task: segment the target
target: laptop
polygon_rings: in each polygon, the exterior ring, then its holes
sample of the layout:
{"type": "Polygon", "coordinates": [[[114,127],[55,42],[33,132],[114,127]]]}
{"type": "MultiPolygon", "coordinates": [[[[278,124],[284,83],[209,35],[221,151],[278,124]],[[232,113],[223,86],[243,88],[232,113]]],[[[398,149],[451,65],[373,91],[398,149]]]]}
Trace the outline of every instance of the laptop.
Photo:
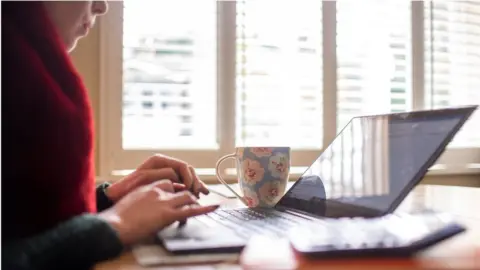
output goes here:
{"type": "Polygon", "coordinates": [[[172,225],[159,232],[157,238],[166,250],[174,254],[196,253],[235,252],[241,251],[251,237],[256,234],[282,238],[291,228],[311,221],[343,218],[374,218],[393,213],[413,188],[418,184],[478,106],[462,107],[354,117],[339,133],[336,137],[278,202],[271,208],[256,208],[220,209],[206,215],[190,218],[185,226],[172,225]]]}

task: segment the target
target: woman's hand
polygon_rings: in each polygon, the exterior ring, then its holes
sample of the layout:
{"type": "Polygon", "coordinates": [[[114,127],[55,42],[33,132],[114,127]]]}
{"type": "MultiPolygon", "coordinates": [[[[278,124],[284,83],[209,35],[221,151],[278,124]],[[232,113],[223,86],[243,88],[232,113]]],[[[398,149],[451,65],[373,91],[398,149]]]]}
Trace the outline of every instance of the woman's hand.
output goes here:
{"type": "Polygon", "coordinates": [[[205,214],[217,209],[219,205],[205,206],[196,205],[196,198],[188,191],[183,191],[175,193],[175,186],[170,180],[163,180],[151,184],[140,187],[125,196],[111,208],[99,214],[99,216],[109,223],[117,232],[121,241],[126,245],[130,245],[142,240],[176,221],[183,220],[193,216],[205,214]]]}
{"type": "Polygon", "coordinates": [[[192,191],[194,195],[198,197],[199,193],[208,194],[209,192],[205,184],[197,176],[193,167],[186,162],[170,157],[162,155],[156,155],[149,158],[132,173],[112,185],[106,190],[106,194],[112,201],[116,202],[133,190],[141,186],[150,184],[156,181],[166,179],[170,180],[173,182],[184,184],[188,190],[192,191]]]}

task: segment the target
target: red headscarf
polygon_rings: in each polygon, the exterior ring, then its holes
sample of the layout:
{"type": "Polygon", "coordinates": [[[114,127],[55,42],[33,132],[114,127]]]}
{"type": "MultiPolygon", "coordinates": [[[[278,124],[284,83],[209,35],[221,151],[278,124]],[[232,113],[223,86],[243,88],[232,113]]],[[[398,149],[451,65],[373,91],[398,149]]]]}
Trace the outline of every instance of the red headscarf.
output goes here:
{"type": "Polygon", "coordinates": [[[93,159],[93,127],[91,110],[86,90],[68,55],[65,47],[48,17],[41,2],[19,2],[2,2],[2,168],[2,214],[3,238],[8,240],[32,235],[50,228],[65,220],[85,212],[95,212],[95,189],[93,159]]]}

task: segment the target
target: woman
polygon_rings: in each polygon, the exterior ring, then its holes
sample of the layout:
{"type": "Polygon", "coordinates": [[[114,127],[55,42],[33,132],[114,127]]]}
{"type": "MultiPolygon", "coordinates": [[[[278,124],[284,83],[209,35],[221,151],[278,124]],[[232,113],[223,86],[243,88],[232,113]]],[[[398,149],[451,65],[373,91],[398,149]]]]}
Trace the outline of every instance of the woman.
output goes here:
{"type": "Polygon", "coordinates": [[[207,194],[208,190],[195,174],[191,166],[181,161],[163,156],[152,157],[139,166],[137,170],[114,185],[94,186],[92,113],[85,88],[67,53],[74,49],[78,39],[86,35],[97,17],[107,12],[107,3],[103,1],[57,1],[31,2],[19,1],[15,2],[2,2],[2,176],[3,191],[2,226],[2,263],[5,269],[86,269],[98,262],[118,256],[124,248],[177,221],[214,211],[219,206],[200,206],[194,202],[200,193],[207,194]]]}

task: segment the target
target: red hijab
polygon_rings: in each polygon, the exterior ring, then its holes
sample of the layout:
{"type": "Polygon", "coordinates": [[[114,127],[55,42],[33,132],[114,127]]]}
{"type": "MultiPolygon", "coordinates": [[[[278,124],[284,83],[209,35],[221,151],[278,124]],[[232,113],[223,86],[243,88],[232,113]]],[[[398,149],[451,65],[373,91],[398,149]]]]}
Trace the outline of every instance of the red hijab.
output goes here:
{"type": "Polygon", "coordinates": [[[93,158],[93,125],[91,109],[86,89],[54,27],[47,15],[41,2],[14,1],[16,2],[2,2],[2,160],[2,212],[3,239],[10,240],[35,234],[53,227],[61,222],[83,213],[96,212],[93,158]]]}

